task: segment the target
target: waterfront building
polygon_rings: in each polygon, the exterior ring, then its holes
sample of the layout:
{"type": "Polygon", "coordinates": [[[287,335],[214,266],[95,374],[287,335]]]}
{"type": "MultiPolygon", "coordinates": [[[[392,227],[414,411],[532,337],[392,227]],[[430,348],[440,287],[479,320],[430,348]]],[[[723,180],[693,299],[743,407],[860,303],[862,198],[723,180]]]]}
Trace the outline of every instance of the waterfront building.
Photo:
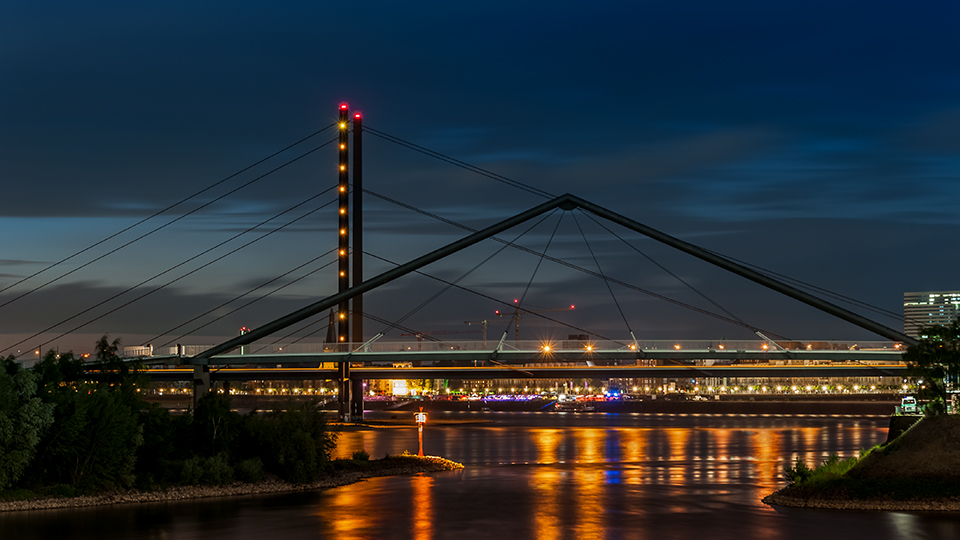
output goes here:
{"type": "Polygon", "coordinates": [[[904,333],[912,337],[918,337],[919,328],[932,325],[949,325],[960,313],[960,291],[936,291],[932,292],[904,292],[904,333]]]}

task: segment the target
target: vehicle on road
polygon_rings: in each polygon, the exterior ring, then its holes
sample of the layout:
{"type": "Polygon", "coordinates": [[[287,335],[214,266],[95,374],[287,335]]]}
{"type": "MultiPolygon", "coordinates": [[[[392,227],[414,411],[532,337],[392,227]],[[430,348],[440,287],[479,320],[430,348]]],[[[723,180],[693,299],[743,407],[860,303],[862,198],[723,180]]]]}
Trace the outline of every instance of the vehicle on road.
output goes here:
{"type": "Polygon", "coordinates": [[[900,414],[918,414],[918,406],[915,397],[911,396],[907,396],[902,398],[900,408],[900,414]]]}

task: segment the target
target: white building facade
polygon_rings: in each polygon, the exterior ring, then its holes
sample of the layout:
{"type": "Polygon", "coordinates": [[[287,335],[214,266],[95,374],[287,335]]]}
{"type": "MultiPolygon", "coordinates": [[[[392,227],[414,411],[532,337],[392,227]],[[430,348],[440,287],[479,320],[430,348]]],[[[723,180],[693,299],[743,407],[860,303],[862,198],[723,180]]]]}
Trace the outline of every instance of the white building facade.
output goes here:
{"type": "Polygon", "coordinates": [[[932,325],[949,325],[960,313],[960,291],[936,291],[932,292],[904,292],[904,333],[912,337],[918,337],[919,328],[932,325]]]}

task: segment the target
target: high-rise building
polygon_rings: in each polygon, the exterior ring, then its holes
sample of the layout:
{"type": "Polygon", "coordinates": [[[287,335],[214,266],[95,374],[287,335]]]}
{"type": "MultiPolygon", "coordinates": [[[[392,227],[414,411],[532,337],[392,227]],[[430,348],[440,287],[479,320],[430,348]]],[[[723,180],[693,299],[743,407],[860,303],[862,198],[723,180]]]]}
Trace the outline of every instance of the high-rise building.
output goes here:
{"type": "Polygon", "coordinates": [[[948,325],[960,315],[960,291],[938,291],[934,292],[904,292],[904,332],[909,336],[918,337],[918,329],[925,326],[936,325],[948,325]]]}

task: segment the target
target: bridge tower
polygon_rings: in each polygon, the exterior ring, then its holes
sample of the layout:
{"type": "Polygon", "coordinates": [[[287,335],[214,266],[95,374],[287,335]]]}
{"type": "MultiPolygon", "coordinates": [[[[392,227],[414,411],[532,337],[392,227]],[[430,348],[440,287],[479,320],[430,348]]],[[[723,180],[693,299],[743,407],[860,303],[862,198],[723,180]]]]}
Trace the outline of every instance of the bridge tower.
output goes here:
{"type": "MultiPolygon", "coordinates": [[[[352,220],[353,228],[353,269],[352,284],[356,285],[363,282],[363,239],[362,216],[362,117],[361,113],[355,112],[353,119],[353,188],[351,194],[353,206],[352,220]]],[[[351,301],[352,305],[350,316],[352,327],[351,340],[355,348],[364,342],[363,333],[363,294],[355,296],[351,301]]],[[[361,421],[363,417],[363,380],[358,378],[352,378],[352,384],[350,404],[351,415],[354,421],[361,421]]]]}
{"type": "MultiPolygon", "coordinates": [[[[362,116],[357,112],[353,118],[355,151],[353,160],[354,174],[354,186],[351,191],[349,178],[350,168],[349,150],[350,140],[350,121],[348,104],[342,103],[339,107],[338,129],[339,133],[338,144],[338,293],[343,293],[351,287],[351,255],[354,263],[353,284],[362,283],[362,140],[362,116]],[[354,227],[354,245],[352,251],[350,245],[351,221],[354,227]],[[351,215],[351,197],[353,201],[353,215],[351,215]]],[[[362,296],[339,302],[336,317],[336,330],[337,350],[345,352],[363,341],[362,316],[362,296]],[[353,332],[351,335],[351,320],[353,324],[353,332]]],[[[348,422],[362,420],[363,408],[363,391],[362,380],[351,378],[350,361],[341,361],[338,371],[338,414],[341,421],[348,422]]]]}
{"type": "MultiPolygon", "coordinates": [[[[339,131],[338,168],[338,293],[342,293],[350,287],[349,261],[349,222],[349,116],[348,105],[344,102],[339,108],[338,131],[339,131]]],[[[341,421],[347,422],[351,421],[350,400],[352,387],[350,379],[350,361],[342,361],[338,367],[338,415],[341,421]]],[[[344,351],[348,348],[347,339],[349,332],[349,300],[344,300],[338,303],[336,319],[337,350],[344,351]]]]}

